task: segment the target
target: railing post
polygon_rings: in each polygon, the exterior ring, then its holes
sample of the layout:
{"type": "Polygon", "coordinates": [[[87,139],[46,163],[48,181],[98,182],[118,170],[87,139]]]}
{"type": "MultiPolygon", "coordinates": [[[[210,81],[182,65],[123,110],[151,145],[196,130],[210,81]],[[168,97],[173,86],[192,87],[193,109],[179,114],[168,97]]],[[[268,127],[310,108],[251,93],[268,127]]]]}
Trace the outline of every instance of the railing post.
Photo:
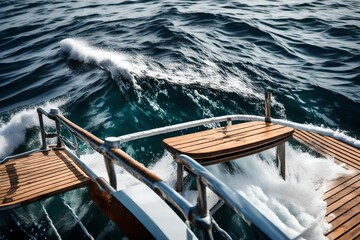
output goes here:
{"type": "Polygon", "coordinates": [[[183,188],[183,180],[184,166],[177,158],[179,157],[177,156],[175,157],[173,158],[175,158],[175,162],[177,162],[177,178],[175,190],[178,192],[182,192],[183,188]]]}
{"type": "Polygon", "coordinates": [[[199,212],[198,213],[199,215],[203,217],[207,215],[207,207],[206,190],[206,185],[202,183],[201,178],[201,176],[197,175],[199,176],[196,176],[197,187],[198,191],[198,201],[197,203],[199,212]]]}
{"type": "Polygon", "coordinates": [[[271,123],[271,116],[270,112],[271,100],[271,93],[267,92],[265,94],[265,122],[267,123],[271,123]]]}
{"type": "Polygon", "coordinates": [[[80,158],[80,154],[79,145],[76,137],[72,132],[71,134],[72,138],[75,145],[75,150],[76,156],[80,158]]]}
{"type": "Polygon", "coordinates": [[[49,151],[49,149],[46,142],[46,136],[43,120],[43,115],[38,109],[37,114],[38,112],[39,123],[41,135],[42,146],[40,150],[41,151],[49,151]]]}
{"type": "Polygon", "coordinates": [[[284,142],[279,145],[278,145],[276,149],[276,153],[277,161],[280,166],[280,173],[283,179],[285,180],[285,173],[286,175],[285,168],[285,142],[284,142]]]}
{"type": "MultiPolygon", "coordinates": [[[[112,186],[116,191],[117,187],[117,183],[115,170],[114,165],[112,159],[108,158],[109,157],[104,156],[104,159],[111,187],[112,186]]],[[[104,145],[108,147],[109,149],[114,148],[118,148],[120,145],[120,141],[118,138],[114,137],[106,137],[105,140],[104,145]]]]}
{"type": "Polygon", "coordinates": [[[196,178],[198,192],[198,196],[196,209],[196,213],[197,217],[199,217],[205,225],[200,226],[196,226],[201,229],[202,233],[202,239],[208,239],[213,240],[212,228],[211,217],[209,214],[207,207],[206,185],[202,182],[201,176],[197,175],[196,178]]]}
{"type": "MultiPolygon", "coordinates": [[[[62,149],[63,147],[63,145],[62,140],[60,136],[61,136],[61,132],[60,123],[57,118],[54,118],[54,119],[56,126],[56,131],[58,136],[57,138],[57,142],[56,149],[62,149]]],[[[59,109],[57,108],[51,108],[49,114],[52,115],[56,115],[60,113],[59,109]]]]}
{"type": "Polygon", "coordinates": [[[227,118],[227,126],[231,126],[232,125],[232,121],[231,118],[227,118]]]}

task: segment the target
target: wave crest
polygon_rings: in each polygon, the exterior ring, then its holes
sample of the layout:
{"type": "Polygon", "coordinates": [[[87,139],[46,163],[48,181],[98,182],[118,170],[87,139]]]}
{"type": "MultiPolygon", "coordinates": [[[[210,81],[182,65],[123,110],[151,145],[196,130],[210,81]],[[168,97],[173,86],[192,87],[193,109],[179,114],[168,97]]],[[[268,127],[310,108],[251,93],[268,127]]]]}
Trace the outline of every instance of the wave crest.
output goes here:
{"type": "Polygon", "coordinates": [[[68,38],[60,41],[60,46],[62,51],[68,54],[69,59],[82,62],[87,64],[91,64],[96,65],[101,68],[109,72],[112,78],[118,80],[119,78],[123,78],[131,83],[135,89],[141,89],[137,83],[134,74],[131,70],[132,67],[128,58],[125,54],[121,54],[117,52],[110,51],[104,50],[90,46],[87,42],[77,39],[68,38]]]}

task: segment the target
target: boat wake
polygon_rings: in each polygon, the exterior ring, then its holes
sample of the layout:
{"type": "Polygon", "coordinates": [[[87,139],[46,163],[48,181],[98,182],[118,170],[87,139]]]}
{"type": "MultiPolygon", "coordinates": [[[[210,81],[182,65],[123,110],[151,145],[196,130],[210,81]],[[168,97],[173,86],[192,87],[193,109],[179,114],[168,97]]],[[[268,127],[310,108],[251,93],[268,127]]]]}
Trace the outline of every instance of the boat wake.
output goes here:
{"type": "Polygon", "coordinates": [[[223,70],[215,63],[209,59],[201,60],[199,64],[195,66],[190,64],[171,62],[158,62],[145,56],[133,55],[114,50],[98,48],[94,47],[84,40],[69,38],[60,41],[61,50],[67,55],[69,59],[81,62],[87,64],[95,65],[111,74],[111,78],[118,83],[120,87],[124,85],[123,79],[130,83],[135,90],[141,90],[141,80],[146,80],[150,78],[157,79],[162,79],[175,84],[189,85],[190,84],[198,84],[202,86],[229,92],[235,92],[244,96],[250,96],[262,99],[263,95],[253,90],[255,89],[251,84],[251,80],[241,72],[235,72],[229,71],[224,82],[223,70]]]}

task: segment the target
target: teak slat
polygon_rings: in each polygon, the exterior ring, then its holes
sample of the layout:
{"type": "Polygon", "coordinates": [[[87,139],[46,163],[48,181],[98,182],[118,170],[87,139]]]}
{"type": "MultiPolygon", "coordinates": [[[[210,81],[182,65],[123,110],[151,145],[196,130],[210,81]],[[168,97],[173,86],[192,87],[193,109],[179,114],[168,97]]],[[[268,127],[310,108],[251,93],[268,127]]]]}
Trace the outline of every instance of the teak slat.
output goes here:
{"type": "MultiPolygon", "coordinates": [[[[311,147],[315,148],[315,150],[320,150],[321,155],[322,154],[329,155],[339,160],[343,159],[344,160],[351,162],[351,163],[355,168],[360,169],[360,156],[353,152],[351,154],[351,150],[345,153],[342,149],[338,147],[341,142],[334,139],[332,144],[323,144],[325,137],[318,134],[302,131],[296,130],[294,135],[295,139],[298,137],[300,138],[311,147]]],[[[348,145],[349,149],[356,149],[354,148],[348,145]]]]}
{"type": "Polygon", "coordinates": [[[340,152],[337,151],[336,146],[331,146],[323,145],[319,139],[315,138],[313,138],[303,133],[297,133],[293,135],[296,139],[300,139],[301,140],[307,145],[312,148],[316,151],[323,155],[328,156],[334,157],[334,158],[350,165],[358,169],[360,168],[359,163],[356,159],[351,156],[345,155],[340,152]]]}
{"type": "Polygon", "coordinates": [[[219,139],[214,139],[210,138],[199,144],[194,145],[190,144],[178,149],[181,149],[185,152],[199,153],[208,152],[223,151],[223,149],[228,149],[234,147],[242,147],[247,145],[256,144],[261,144],[261,142],[269,141],[267,139],[274,139],[287,133],[287,129],[279,128],[275,130],[267,130],[261,129],[245,135],[240,134],[238,135],[230,136],[226,135],[219,139]]]}
{"type": "Polygon", "coordinates": [[[190,156],[202,163],[211,164],[211,162],[216,163],[220,161],[225,161],[233,159],[238,156],[243,156],[259,152],[256,150],[265,150],[280,144],[292,136],[293,129],[285,126],[274,124],[267,124],[263,122],[252,122],[248,123],[243,123],[199,132],[165,139],[163,141],[164,147],[174,155],[182,153],[190,156]]]}
{"type": "Polygon", "coordinates": [[[332,212],[331,213],[327,213],[327,215],[325,218],[325,220],[329,223],[342,216],[341,215],[343,214],[350,210],[359,203],[360,199],[360,196],[357,197],[351,200],[345,204],[338,208],[332,212]]]}
{"type": "Polygon", "coordinates": [[[302,134],[304,134],[314,139],[317,139],[322,145],[331,147],[336,146],[336,148],[337,152],[348,156],[353,157],[358,160],[360,160],[360,150],[348,145],[346,145],[340,141],[337,140],[329,137],[320,135],[315,133],[312,133],[304,131],[298,131],[302,134]]]}
{"type": "Polygon", "coordinates": [[[337,239],[341,237],[344,234],[353,228],[359,226],[360,218],[360,213],[359,213],[344,223],[340,226],[335,229],[331,230],[327,235],[328,238],[331,239],[337,239]]]}
{"type": "MultiPolygon", "coordinates": [[[[360,177],[360,172],[347,176],[341,177],[337,179],[326,183],[326,189],[328,189],[324,192],[326,193],[332,190],[332,189],[337,188],[342,185],[342,184],[346,182],[354,177],[360,177]]],[[[353,171],[355,170],[350,170],[353,171]]]]}
{"type": "Polygon", "coordinates": [[[293,135],[294,139],[295,139],[324,156],[332,156],[338,163],[345,164],[344,168],[351,170],[350,175],[338,179],[330,182],[327,185],[327,191],[325,191],[323,198],[327,203],[327,211],[325,221],[329,222],[332,226],[326,236],[330,239],[338,239],[345,240],[359,238],[360,226],[360,206],[359,202],[360,198],[360,150],[354,147],[333,138],[310,132],[296,129],[293,135]]]}
{"type": "Polygon", "coordinates": [[[247,132],[250,129],[256,128],[260,126],[261,126],[262,122],[248,122],[244,123],[238,124],[217,128],[213,129],[211,129],[199,132],[187,134],[185,135],[168,138],[167,141],[170,144],[175,144],[190,141],[192,141],[194,137],[200,138],[201,137],[206,137],[210,135],[215,134],[219,132],[223,132],[225,131],[230,132],[239,130],[243,132],[247,132]]]}
{"type": "Polygon", "coordinates": [[[357,214],[359,213],[359,209],[360,205],[358,204],[354,206],[347,211],[346,214],[344,214],[338,217],[331,221],[332,229],[335,229],[341,225],[345,222],[352,218],[357,214]]]}
{"type": "Polygon", "coordinates": [[[338,187],[333,188],[330,190],[324,193],[323,198],[325,200],[326,200],[330,197],[336,194],[360,180],[360,176],[358,175],[355,176],[350,178],[346,181],[342,182],[343,183],[337,186],[338,187]]]}
{"type": "Polygon", "coordinates": [[[10,160],[0,165],[0,209],[3,207],[15,207],[29,203],[51,196],[77,188],[89,185],[91,182],[87,176],[73,161],[64,150],[51,150],[47,152],[36,152],[16,159],[10,160]]]}
{"type": "Polygon", "coordinates": [[[360,224],[357,225],[353,228],[348,231],[339,238],[339,239],[350,240],[359,240],[360,238],[360,224]]]}
{"type": "Polygon", "coordinates": [[[14,196],[18,196],[22,194],[23,193],[28,193],[39,188],[46,187],[50,187],[48,186],[53,185],[58,182],[61,182],[65,184],[68,180],[81,180],[83,179],[83,175],[81,173],[77,173],[73,174],[68,172],[61,172],[60,174],[52,175],[45,174],[47,175],[45,176],[40,177],[42,178],[31,179],[20,184],[20,182],[14,186],[10,186],[7,191],[2,191],[0,192],[0,196],[5,195],[13,197],[14,196]],[[11,195],[10,192],[15,192],[11,195]]]}
{"type": "Polygon", "coordinates": [[[360,182],[360,181],[358,181],[354,183],[345,188],[339,192],[335,194],[330,197],[326,198],[325,201],[330,205],[335,202],[347,195],[356,195],[357,193],[356,189],[357,190],[359,190],[360,182]]]}

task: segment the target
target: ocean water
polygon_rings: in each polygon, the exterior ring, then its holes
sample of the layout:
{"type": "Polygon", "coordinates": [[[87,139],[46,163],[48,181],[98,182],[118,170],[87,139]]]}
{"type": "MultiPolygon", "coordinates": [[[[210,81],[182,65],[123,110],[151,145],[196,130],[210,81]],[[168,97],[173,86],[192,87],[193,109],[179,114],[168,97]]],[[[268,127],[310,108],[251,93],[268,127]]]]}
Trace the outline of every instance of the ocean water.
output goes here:
{"type": "MultiPolygon", "coordinates": [[[[75,1],[0,1],[0,158],[38,147],[40,143],[36,108],[42,106],[47,109],[58,107],[67,118],[103,139],[109,136],[116,136],[182,122],[229,114],[264,115],[264,92],[269,91],[273,94],[272,117],[334,130],[355,139],[360,139],[360,2],[356,0],[340,1],[303,0],[279,1],[147,1],[75,1]]],[[[328,226],[323,220],[325,203],[321,199],[324,181],[346,173],[330,159],[319,158],[290,143],[287,148],[287,182],[282,181],[272,160],[275,154],[272,150],[225,165],[209,167],[210,171],[249,199],[282,229],[291,235],[310,229],[303,237],[307,239],[321,239],[328,226]]],[[[122,233],[90,202],[86,189],[80,189],[17,209],[0,213],[0,239],[90,239],[105,239],[122,238],[122,233]],[[84,232],[83,227],[88,229],[89,235],[84,232]]],[[[170,156],[160,147],[162,136],[124,144],[123,149],[173,185],[175,166],[170,156]]],[[[255,235],[242,219],[223,206],[214,217],[220,226],[228,231],[233,238],[252,239],[255,235]]],[[[97,174],[106,175],[101,157],[83,146],[82,158],[97,174]]],[[[137,183],[134,179],[117,167],[119,188],[137,183]]],[[[185,194],[191,200],[195,196],[190,186],[185,194]]]]}

